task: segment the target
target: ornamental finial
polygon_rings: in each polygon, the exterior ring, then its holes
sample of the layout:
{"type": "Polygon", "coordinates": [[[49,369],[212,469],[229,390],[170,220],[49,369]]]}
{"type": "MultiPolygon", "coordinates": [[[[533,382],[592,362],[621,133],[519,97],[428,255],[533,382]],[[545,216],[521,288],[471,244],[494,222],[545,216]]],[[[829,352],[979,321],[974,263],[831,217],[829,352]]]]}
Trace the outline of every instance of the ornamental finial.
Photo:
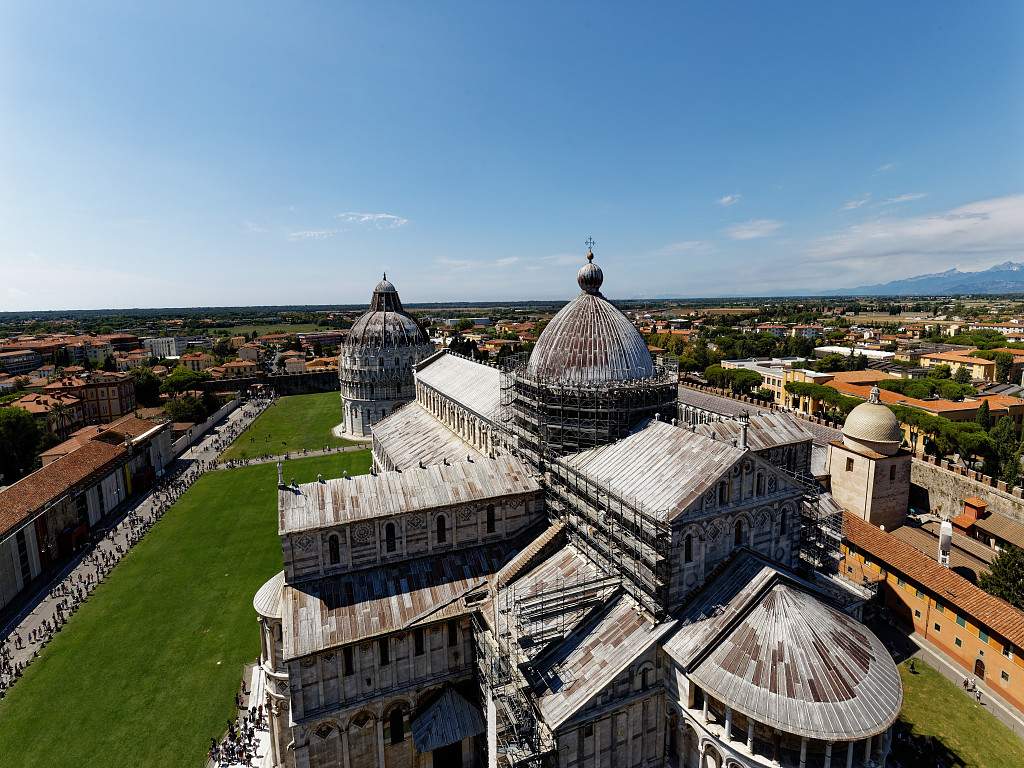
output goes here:
{"type": "Polygon", "coordinates": [[[587,257],[588,262],[592,262],[594,257],[593,251],[593,247],[596,243],[591,235],[585,242],[588,247],[587,257]]]}

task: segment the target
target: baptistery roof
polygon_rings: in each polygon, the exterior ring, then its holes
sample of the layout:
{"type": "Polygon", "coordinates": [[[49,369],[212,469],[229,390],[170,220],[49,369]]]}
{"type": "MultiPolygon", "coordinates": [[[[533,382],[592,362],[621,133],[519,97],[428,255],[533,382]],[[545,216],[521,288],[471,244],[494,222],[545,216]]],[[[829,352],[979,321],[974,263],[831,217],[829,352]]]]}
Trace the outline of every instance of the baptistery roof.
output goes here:
{"type": "Polygon", "coordinates": [[[846,418],[843,428],[844,443],[853,447],[863,447],[884,455],[895,455],[899,450],[903,436],[898,420],[892,410],[880,402],[880,393],[878,387],[872,387],[869,400],[855,407],[846,418]]]}
{"type": "Polygon", "coordinates": [[[527,375],[566,384],[599,384],[628,381],[653,377],[655,373],[654,364],[645,341],[630,321],[600,293],[604,273],[593,261],[592,251],[587,254],[588,262],[578,271],[577,278],[581,293],[560,310],[541,333],[527,365],[527,375]]]}
{"type": "Polygon", "coordinates": [[[346,342],[349,347],[371,346],[388,348],[430,344],[429,339],[417,320],[404,311],[397,289],[385,276],[374,288],[369,310],[357,319],[350,330],[346,342]]]}

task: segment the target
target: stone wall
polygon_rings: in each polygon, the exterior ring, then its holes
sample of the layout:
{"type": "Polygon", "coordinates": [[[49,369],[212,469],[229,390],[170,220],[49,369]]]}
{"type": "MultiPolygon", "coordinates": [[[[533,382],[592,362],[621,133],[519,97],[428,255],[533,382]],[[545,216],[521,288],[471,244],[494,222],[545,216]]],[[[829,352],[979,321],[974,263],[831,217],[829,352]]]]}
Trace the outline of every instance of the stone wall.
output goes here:
{"type": "Polygon", "coordinates": [[[910,505],[918,511],[929,510],[938,515],[953,517],[963,511],[963,499],[972,496],[980,497],[988,503],[988,510],[1004,514],[1024,524],[1024,500],[1021,487],[1008,488],[1005,483],[978,472],[971,472],[966,469],[932,457],[927,457],[923,460],[914,458],[912,465],[910,505]]]}

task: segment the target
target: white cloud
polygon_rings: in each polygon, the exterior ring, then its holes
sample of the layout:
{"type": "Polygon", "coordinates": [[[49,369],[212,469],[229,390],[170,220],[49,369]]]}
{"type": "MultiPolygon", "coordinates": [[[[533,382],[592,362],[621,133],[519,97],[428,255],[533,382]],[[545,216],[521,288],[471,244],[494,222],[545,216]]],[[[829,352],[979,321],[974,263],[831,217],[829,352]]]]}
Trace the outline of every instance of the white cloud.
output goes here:
{"type": "Polygon", "coordinates": [[[321,230],[305,230],[292,232],[288,235],[288,239],[292,241],[315,240],[324,240],[335,236],[340,231],[337,229],[323,229],[321,230]]]}
{"type": "Polygon", "coordinates": [[[394,229],[402,227],[409,223],[408,219],[390,213],[354,212],[338,213],[334,218],[345,223],[379,229],[394,229]]]}
{"type": "Polygon", "coordinates": [[[919,193],[904,193],[891,198],[886,199],[882,204],[893,204],[906,202],[921,199],[927,196],[927,193],[919,193]]]}
{"type": "Polygon", "coordinates": [[[737,240],[747,240],[761,238],[769,236],[773,234],[783,226],[783,222],[770,219],[755,219],[740,223],[726,228],[725,232],[731,238],[737,240]]]}
{"type": "Polygon", "coordinates": [[[252,233],[261,234],[269,232],[269,230],[265,227],[249,220],[245,220],[242,224],[246,230],[252,233]]]}
{"type": "Polygon", "coordinates": [[[499,267],[505,267],[510,266],[520,261],[519,257],[512,256],[514,257],[508,257],[500,258],[495,261],[495,265],[499,267]]]}
{"type": "MultiPolygon", "coordinates": [[[[974,202],[936,214],[911,217],[884,217],[852,226],[813,242],[806,253],[814,261],[834,262],[850,259],[875,261],[897,257],[947,255],[955,257],[1002,253],[1019,253],[1024,247],[1024,194],[974,202]]],[[[887,262],[887,273],[899,265],[887,262]]]]}
{"type": "Polygon", "coordinates": [[[656,250],[653,255],[659,257],[668,257],[688,255],[706,255],[712,252],[713,248],[712,244],[706,241],[696,240],[689,240],[670,243],[656,250]]]}
{"type": "Polygon", "coordinates": [[[722,197],[717,200],[718,204],[724,207],[729,207],[741,201],[742,195],[738,193],[735,194],[729,194],[722,197]]]}
{"type": "Polygon", "coordinates": [[[889,171],[896,167],[896,163],[890,162],[882,165],[877,168],[875,172],[878,173],[884,173],[889,171]]]}
{"type": "Polygon", "coordinates": [[[847,201],[841,206],[841,210],[845,211],[858,209],[868,203],[871,198],[871,193],[866,193],[861,197],[847,201]]]}
{"type": "Polygon", "coordinates": [[[467,259],[454,259],[446,257],[441,257],[436,260],[437,265],[449,268],[451,270],[458,271],[467,270],[479,266],[481,262],[467,259]]]}

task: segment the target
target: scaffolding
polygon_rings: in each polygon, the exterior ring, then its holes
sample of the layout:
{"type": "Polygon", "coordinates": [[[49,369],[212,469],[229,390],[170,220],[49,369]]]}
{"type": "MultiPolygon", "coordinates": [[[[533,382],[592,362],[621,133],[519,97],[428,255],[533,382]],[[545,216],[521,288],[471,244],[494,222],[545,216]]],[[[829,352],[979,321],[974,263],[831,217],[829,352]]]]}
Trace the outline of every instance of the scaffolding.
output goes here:
{"type": "Polygon", "coordinates": [[[800,515],[801,519],[799,556],[801,569],[808,574],[817,572],[833,578],[838,572],[841,557],[842,527],[842,508],[828,496],[823,496],[821,486],[815,478],[805,472],[797,472],[781,466],[775,465],[799,486],[802,491],[800,515]]]}
{"type": "Polygon", "coordinates": [[[526,359],[520,355],[507,358],[502,369],[499,422],[513,436],[520,451],[539,466],[557,457],[606,444],[625,437],[644,419],[660,413],[668,418],[676,409],[678,370],[671,367],[656,368],[654,376],[635,380],[600,382],[570,382],[527,374],[526,359]]]}

